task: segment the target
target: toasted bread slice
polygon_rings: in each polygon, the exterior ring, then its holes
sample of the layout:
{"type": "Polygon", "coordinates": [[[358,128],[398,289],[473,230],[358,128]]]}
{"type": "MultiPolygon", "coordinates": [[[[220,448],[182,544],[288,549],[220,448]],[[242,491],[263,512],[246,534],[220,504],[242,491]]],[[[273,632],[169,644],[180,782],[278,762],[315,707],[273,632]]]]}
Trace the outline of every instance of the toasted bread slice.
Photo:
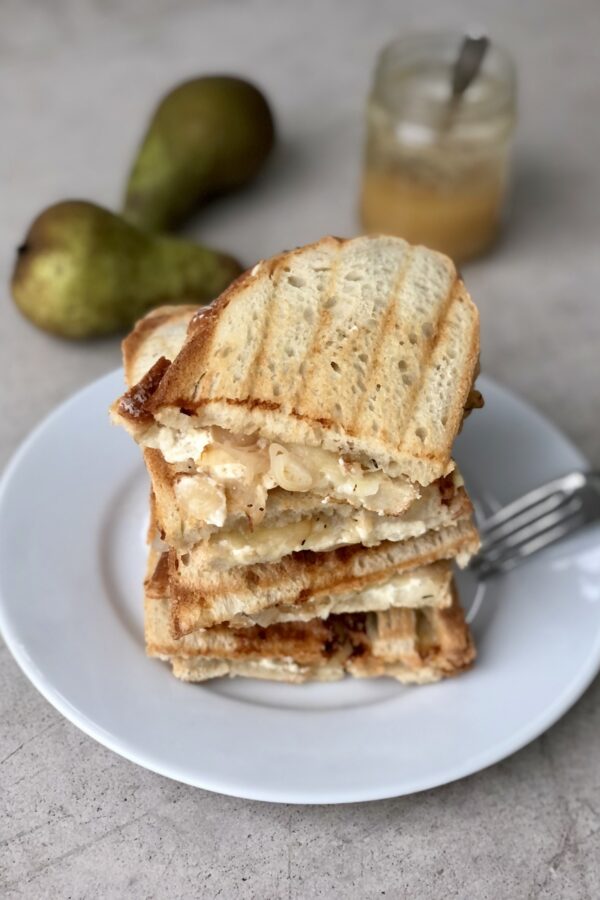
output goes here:
{"type": "MultiPolygon", "coordinates": [[[[382,611],[397,607],[408,608],[428,607],[441,608],[451,605],[450,587],[452,576],[452,567],[450,561],[443,560],[422,567],[418,567],[393,575],[384,583],[345,593],[323,594],[299,604],[273,606],[250,615],[240,614],[233,617],[228,623],[231,628],[243,628],[258,625],[265,627],[275,624],[297,621],[307,622],[314,618],[327,618],[332,614],[382,611]]],[[[151,545],[145,584],[145,596],[150,599],[160,599],[171,596],[168,568],[168,553],[151,545]]]]}
{"type": "Polygon", "coordinates": [[[266,609],[251,616],[239,615],[231,619],[230,626],[237,628],[257,624],[267,628],[272,624],[298,621],[307,622],[314,618],[327,619],[331,614],[376,612],[399,608],[417,609],[424,607],[440,609],[450,606],[452,601],[451,587],[452,569],[450,561],[441,561],[420,567],[392,576],[386,583],[364,588],[358,591],[332,595],[323,595],[296,605],[280,605],[266,609]]]}
{"type": "Polygon", "coordinates": [[[191,321],[186,342],[172,365],[158,365],[144,389],[114,406],[114,414],[142,441],[152,424],[172,430],[171,443],[180,441],[182,433],[217,426],[236,436],[257,433],[265,440],[321,449],[389,475],[426,485],[451,470],[451,446],[459,428],[478,366],[479,324],[477,311],[448,257],[392,237],[362,237],[346,241],[330,238],[259,264],[236,281],[214,304],[198,313],[191,321]]]}
{"type": "Polygon", "coordinates": [[[318,619],[237,630],[222,625],[176,640],[170,634],[169,598],[146,597],[145,610],[146,647],[148,655],[172,662],[174,675],[184,680],[199,681],[224,675],[239,675],[298,683],[311,680],[337,680],[347,672],[359,677],[391,676],[405,682],[427,683],[460,672],[471,665],[475,655],[472,640],[454,589],[451,604],[447,609],[394,610],[386,614],[384,620],[381,613],[333,615],[326,621],[318,619]]]}
{"type": "Polygon", "coordinates": [[[192,554],[178,558],[174,550],[169,552],[169,573],[172,596],[172,626],[174,636],[179,636],[223,622],[227,622],[237,615],[253,616],[257,613],[278,605],[295,606],[323,596],[335,596],[386,583],[397,574],[440,560],[456,558],[463,565],[479,547],[478,533],[468,517],[451,526],[400,542],[385,542],[373,548],[354,545],[323,553],[299,552],[272,563],[238,567],[221,572],[196,566],[192,554]]]}

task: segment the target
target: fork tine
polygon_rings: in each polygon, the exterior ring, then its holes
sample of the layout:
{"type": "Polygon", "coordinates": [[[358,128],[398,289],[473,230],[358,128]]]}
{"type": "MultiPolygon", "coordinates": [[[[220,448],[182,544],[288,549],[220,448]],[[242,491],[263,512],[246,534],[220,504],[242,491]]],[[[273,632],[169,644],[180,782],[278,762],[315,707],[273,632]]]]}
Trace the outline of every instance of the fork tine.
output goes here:
{"type": "Polygon", "coordinates": [[[483,524],[483,529],[485,533],[498,526],[525,512],[532,507],[546,500],[553,495],[558,494],[562,496],[570,494],[584,485],[586,481],[585,473],[575,472],[565,477],[557,479],[531,491],[510,503],[488,518],[483,524]]]}
{"type": "Polygon", "coordinates": [[[558,510],[572,499],[574,495],[556,492],[532,504],[523,511],[501,521],[487,521],[482,524],[480,531],[482,538],[494,542],[532,522],[553,511],[558,510]]]}
{"type": "Polygon", "coordinates": [[[581,511],[584,506],[581,497],[575,494],[569,498],[567,502],[532,521],[527,521],[506,533],[491,537],[484,541],[484,554],[488,559],[492,560],[507,550],[535,538],[537,534],[541,533],[558,524],[572,515],[581,511]]]}
{"type": "Polygon", "coordinates": [[[492,560],[488,559],[487,554],[474,560],[474,567],[479,578],[483,580],[498,573],[507,571],[515,566],[525,558],[550,545],[577,529],[586,521],[580,508],[556,524],[540,532],[518,545],[508,548],[504,555],[492,560]]]}
{"type": "Polygon", "coordinates": [[[530,492],[497,512],[481,526],[483,548],[471,564],[479,579],[483,580],[495,574],[509,570],[525,558],[559,540],[575,530],[589,523],[600,519],[600,472],[573,472],[530,492]]]}

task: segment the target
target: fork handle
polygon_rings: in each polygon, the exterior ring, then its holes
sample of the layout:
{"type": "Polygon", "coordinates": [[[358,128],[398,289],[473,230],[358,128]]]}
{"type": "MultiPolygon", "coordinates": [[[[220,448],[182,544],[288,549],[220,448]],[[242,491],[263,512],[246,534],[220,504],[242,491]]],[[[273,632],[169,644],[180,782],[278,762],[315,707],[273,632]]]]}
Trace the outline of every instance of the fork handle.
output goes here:
{"type": "Polygon", "coordinates": [[[591,472],[586,473],[589,480],[589,483],[600,496],[600,470],[590,471],[591,472]]]}

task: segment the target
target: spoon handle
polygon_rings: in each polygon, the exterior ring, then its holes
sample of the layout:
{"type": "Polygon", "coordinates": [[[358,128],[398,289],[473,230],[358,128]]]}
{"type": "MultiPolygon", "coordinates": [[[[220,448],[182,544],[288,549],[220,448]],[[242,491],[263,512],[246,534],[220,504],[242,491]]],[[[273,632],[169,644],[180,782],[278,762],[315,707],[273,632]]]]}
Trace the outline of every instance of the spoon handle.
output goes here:
{"type": "Polygon", "coordinates": [[[474,37],[466,35],[463,40],[459,53],[453,68],[452,83],[452,100],[455,101],[459,99],[477,75],[480,69],[489,45],[489,39],[485,36],[474,37]]]}

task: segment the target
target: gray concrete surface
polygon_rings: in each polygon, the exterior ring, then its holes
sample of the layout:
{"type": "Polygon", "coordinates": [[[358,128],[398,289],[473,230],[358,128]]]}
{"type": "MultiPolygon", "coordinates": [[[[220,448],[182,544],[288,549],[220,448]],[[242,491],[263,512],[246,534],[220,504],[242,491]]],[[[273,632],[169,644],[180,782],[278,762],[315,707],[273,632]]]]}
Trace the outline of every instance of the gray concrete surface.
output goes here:
{"type": "MultiPolygon", "coordinates": [[[[166,86],[201,71],[235,71],[256,79],[270,93],[277,110],[282,145],[261,183],[202,215],[191,233],[242,255],[247,261],[328,233],[354,233],[364,94],[376,50],[394,34],[416,26],[482,24],[512,49],[519,63],[521,94],[513,218],[505,239],[492,256],[464,270],[483,313],[484,368],[546,412],[599,464],[600,285],[600,118],[597,114],[600,91],[600,8],[595,0],[556,0],[411,4],[397,0],[317,2],[191,2],[100,2],[60,0],[47,4],[6,0],[0,6],[0,181],[2,188],[0,251],[3,285],[8,277],[14,249],[37,210],[60,198],[81,195],[114,207],[146,113],[166,86]]],[[[596,898],[600,896],[600,682],[548,734],[508,760],[462,782],[409,798],[335,808],[274,806],[221,797],[176,784],[131,765],[87,738],[65,721],[32,689],[3,647],[0,651],[0,894],[7,898],[380,898],[596,898]]],[[[118,340],[73,346],[41,334],[18,316],[5,289],[0,332],[1,462],[44,414],[76,388],[119,363],[118,340]]]]}

